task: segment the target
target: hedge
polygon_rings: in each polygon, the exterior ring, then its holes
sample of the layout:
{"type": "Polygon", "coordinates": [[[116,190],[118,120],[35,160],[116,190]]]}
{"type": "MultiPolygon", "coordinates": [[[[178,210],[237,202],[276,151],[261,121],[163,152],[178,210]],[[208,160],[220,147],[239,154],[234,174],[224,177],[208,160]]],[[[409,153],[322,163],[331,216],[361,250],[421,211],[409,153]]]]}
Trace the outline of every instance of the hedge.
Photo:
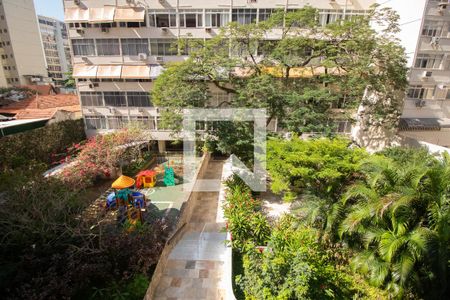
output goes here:
{"type": "Polygon", "coordinates": [[[86,139],[84,128],[84,124],[82,119],[76,120],[68,120],[56,123],[40,128],[13,135],[0,138],[0,169],[13,169],[25,166],[29,161],[33,161],[45,164],[49,166],[52,161],[52,154],[64,152],[69,147],[86,139]]]}

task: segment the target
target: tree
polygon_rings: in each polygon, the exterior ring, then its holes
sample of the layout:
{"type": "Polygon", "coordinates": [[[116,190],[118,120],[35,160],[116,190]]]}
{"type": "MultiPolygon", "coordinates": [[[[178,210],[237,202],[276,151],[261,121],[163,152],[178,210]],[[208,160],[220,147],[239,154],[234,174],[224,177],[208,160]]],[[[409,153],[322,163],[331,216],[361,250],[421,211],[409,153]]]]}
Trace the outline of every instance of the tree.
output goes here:
{"type": "MultiPolygon", "coordinates": [[[[172,129],[180,130],[179,117],[176,123],[176,117],[184,107],[208,107],[209,89],[219,90],[230,95],[229,100],[220,102],[218,106],[266,108],[268,113],[267,123],[276,118],[281,126],[295,133],[311,132],[328,133],[335,127],[332,106],[343,108],[353,108],[359,105],[366,88],[379,96],[380,101],[374,103],[367,101],[367,111],[373,114],[372,123],[379,126],[392,127],[397,121],[403,97],[394,92],[405,88],[406,81],[405,54],[393,36],[398,30],[398,16],[390,10],[372,10],[367,17],[353,17],[322,27],[317,21],[318,11],[310,6],[291,12],[278,11],[266,21],[243,25],[231,23],[212,39],[201,41],[191,38],[181,39],[178,45],[180,53],[189,53],[188,60],[168,68],[156,81],[152,93],[155,104],[164,109],[162,116],[172,129]],[[265,37],[281,29],[281,36],[279,40],[268,41],[265,37]],[[370,22],[376,22],[385,27],[380,35],[371,27],[370,22]]],[[[211,133],[218,134],[218,130],[211,133]]]]}
{"type": "Polygon", "coordinates": [[[353,179],[360,162],[367,154],[363,149],[353,149],[349,148],[350,143],[347,139],[339,138],[331,139],[302,140],[295,136],[291,141],[276,139],[269,139],[267,146],[267,166],[271,179],[271,189],[276,193],[286,193],[287,198],[295,198],[305,192],[312,193],[317,196],[326,199],[338,200],[345,186],[353,179]]]}
{"type": "Polygon", "coordinates": [[[450,179],[448,154],[439,161],[429,156],[423,157],[422,164],[400,164],[386,157],[375,156],[366,161],[362,167],[365,181],[354,184],[346,193],[341,203],[345,211],[339,230],[342,239],[358,253],[353,260],[353,266],[368,277],[373,285],[386,288],[393,297],[401,298],[411,293],[431,299],[448,297],[448,269],[450,225],[449,203],[450,179]]]}
{"type": "Polygon", "coordinates": [[[65,73],[66,79],[64,81],[64,87],[67,88],[74,88],[76,87],[76,83],[74,78],[73,77],[73,71],[72,68],[69,72],[65,73]]]}

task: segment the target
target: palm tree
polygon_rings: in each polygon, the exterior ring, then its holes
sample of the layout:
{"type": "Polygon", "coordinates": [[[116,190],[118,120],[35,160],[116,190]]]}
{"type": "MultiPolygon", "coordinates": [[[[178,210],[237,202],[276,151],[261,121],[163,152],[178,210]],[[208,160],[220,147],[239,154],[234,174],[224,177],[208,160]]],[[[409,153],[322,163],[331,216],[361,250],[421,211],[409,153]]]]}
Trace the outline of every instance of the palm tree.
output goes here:
{"type": "Polygon", "coordinates": [[[427,209],[432,197],[435,193],[429,186],[429,173],[434,167],[430,169],[425,165],[397,165],[389,158],[378,156],[374,156],[365,161],[361,169],[365,176],[365,180],[352,186],[343,197],[342,204],[345,208],[345,216],[340,223],[339,231],[340,237],[359,253],[353,260],[353,265],[355,269],[367,275],[371,283],[376,286],[383,286],[390,292],[391,296],[400,298],[409,290],[417,290],[424,275],[423,265],[429,257],[433,243],[437,240],[436,232],[427,226],[427,209]]]}

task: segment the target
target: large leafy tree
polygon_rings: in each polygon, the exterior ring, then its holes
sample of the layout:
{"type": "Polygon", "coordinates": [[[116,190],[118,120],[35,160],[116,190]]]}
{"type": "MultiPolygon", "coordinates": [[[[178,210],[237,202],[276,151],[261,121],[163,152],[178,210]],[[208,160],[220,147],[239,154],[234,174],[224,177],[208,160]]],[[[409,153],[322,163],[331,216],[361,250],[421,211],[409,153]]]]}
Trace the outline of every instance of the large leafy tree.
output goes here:
{"type": "MultiPolygon", "coordinates": [[[[404,89],[406,79],[405,59],[403,50],[392,35],[398,31],[397,17],[392,11],[374,9],[368,16],[350,18],[322,27],[317,21],[318,11],[310,6],[291,12],[278,11],[266,21],[243,25],[231,23],[212,39],[201,41],[191,38],[181,39],[178,45],[180,52],[189,53],[188,59],[181,63],[170,67],[156,81],[152,92],[154,104],[164,109],[163,118],[172,129],[180,130],[180,125],[175,120],[183,107],[208,107],[208,85],[229,94],[229,101],[220,102],[219,106],[266,108],[268,113],[268,123],[277,117],[280,126],[297,133],[310,132],[329,132],[333,127],[333,107],[347,108],[359,105],[366,88],[378,96],[379,101],[367,101],[365,110],[373,116],[368,121],[380,126],[392,126],[397,120],[402,99],[395,91],[404,89]],[[379,23],[383,30],[380,35],[371,26],[370,21],[379,23]],[[281,34],[280,40],[267,40],[273,33],[281,34]]],[[[211,133],[221,139],[221,131],[216,130],[211,133]]]]}

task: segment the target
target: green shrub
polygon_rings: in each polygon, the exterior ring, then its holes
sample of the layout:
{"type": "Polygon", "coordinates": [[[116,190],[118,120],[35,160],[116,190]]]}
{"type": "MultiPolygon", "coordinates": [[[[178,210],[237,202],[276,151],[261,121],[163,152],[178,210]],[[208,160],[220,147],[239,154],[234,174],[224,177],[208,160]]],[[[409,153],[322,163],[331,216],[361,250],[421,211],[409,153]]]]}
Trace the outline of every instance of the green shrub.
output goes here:
{"type": "Polygon", "coordinates": [[[266,249],[261,252],[248,245],[248,250],[244,255],[244,275],[237,278],[237,282],[244,291],[247,299],[352,299],[384,299],[385,295],[379,290],[370,287],[353,274],[341,261],[340,249],[335,249],[331,252],[317,241],[317,232],[313,229],[306,227],[298,227],[293,217],[285,217],[277,225],[273,231],[266,249]]]}
{"type": "Polygon", "coordinates": [[[338,198],[340,194],[347,184],[354,179],[360,162],[368,154],[362,149],[351,149],[349,140],[341,138],[330,139],[302,140],[294,137],[291,141],[276,139],[269,140],[267,146],[267,167],[272,180],[271,187],[272,191],[280,194],[284,194],[286,200],[294,200],[299,193],[310,192],[320,197],[331,198],[338,198]]]}
{"type": "Polygon", "coordinates": [[[29,161],[34,161],[45,164],[48,166],[54,161],[54,155],[63,152],[74,144],[81,142],[86,139],[83,120],[69,120],[51,124],[44,127],[13,135],[0,138],[0,170],[21,168],[26,167],[29,161]]]}

